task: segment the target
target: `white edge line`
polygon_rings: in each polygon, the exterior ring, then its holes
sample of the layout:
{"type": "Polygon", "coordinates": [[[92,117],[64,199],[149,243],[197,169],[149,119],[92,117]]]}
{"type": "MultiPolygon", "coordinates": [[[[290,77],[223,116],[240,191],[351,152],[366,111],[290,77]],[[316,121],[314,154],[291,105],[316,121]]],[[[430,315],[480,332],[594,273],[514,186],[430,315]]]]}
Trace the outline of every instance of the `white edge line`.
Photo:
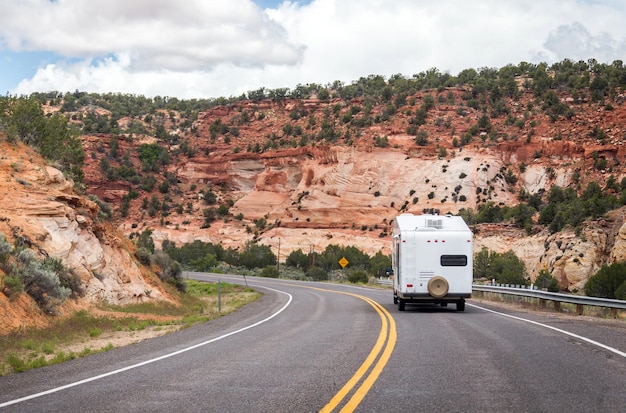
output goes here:
{"type": "Polygon", "coordinates": [[[489,312],[514,319],[532,324],[556,331],[557,332],[573,337],[604,349],[614,353],[622,357],[626,358],[626,352],[623,352],[615,348],[606,345],[585,337],[552,326],[527,319],[503,313],[479,306],[467,303],[467,305],[489,312]]]}
{"type": "Polygon", "coordinates": [[[0,408],[15,404],[57,392],[120,373],[162,360],[175,356],[180,354],[209,344],[236,334],[255,327],[272,319],[284,311],[290,304],[293,298],[290,293],[263,286],[263,288],[287,295],[289,298],[287,303],[275,313],[268,317],[253,324],[215,338],[194,345],[189,347],[151,359],[125,367],[95,376],[54,388],[48,390],[1,403],[0,408]]]}

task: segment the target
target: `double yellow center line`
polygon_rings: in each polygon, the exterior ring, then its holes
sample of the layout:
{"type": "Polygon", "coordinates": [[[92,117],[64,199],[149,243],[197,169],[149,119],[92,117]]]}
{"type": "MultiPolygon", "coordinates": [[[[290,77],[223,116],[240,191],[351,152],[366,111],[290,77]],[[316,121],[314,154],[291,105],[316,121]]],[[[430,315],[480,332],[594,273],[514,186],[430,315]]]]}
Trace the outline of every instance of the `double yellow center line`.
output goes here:
{"type": "Polygon", "coordinates": [[[376,381],[389,359],[395,346],[397,338],[396,327],[394,319],[388,311],[378,303],[371,299],[361,295],[316,288],[320,290],[333,292],[352,296],[363,300],[370,304],[378,313],[382,321],[381,328],[377,341],[366,359],[355,373],[327,404],[319,411],[322,413],[328,413],[336,409],[351,393],[352,395],[339,411],[343,413],[353,412],[357,407],[376,381]],[[353,390],[360,382],[360,386],[353,392],[353,390]]]}
{"type": "Polygon", "coordinates": [[[342,413],[349,413],[355,410],[372,387],[386,365],[392,353],[396,343],[397,337],[395,321],[389,312],[381,305],[368,297],[362,295],[310,286],[299,286],[297,287],[311,289],[326,292],[330,292],[355,297],[367,302],[376,310],[381,319],[381,328],[377,341],[368,356],[356,372],[325,406],[320,411],[320,413],[330,413],[342,406],[338,411],[342,413]],[[351,395],[348,401],[344,403],[344,400],[351,395]],[[354,390],[357,385],[360,386],[354,390]]]}

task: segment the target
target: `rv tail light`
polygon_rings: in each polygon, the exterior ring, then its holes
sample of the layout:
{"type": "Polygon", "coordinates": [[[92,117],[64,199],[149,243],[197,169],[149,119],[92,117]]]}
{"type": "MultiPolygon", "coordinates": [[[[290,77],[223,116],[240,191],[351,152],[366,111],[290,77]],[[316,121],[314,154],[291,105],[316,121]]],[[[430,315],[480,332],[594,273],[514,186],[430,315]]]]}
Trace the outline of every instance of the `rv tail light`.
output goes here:
{"type": "Polygon", "coordinates": [[[407,288],[412,288],[413,286],[413,284],[407,284],[407,288]]]}

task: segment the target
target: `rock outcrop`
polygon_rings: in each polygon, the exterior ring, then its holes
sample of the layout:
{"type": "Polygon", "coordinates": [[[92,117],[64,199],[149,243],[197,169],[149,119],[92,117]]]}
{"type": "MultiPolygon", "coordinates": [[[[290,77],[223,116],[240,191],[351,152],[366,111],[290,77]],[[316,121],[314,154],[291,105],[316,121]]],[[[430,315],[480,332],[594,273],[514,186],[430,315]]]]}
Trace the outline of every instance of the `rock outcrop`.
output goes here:
{"type": "MultiPolygon", "coordinates": [[[[139,266],[134,259],[130,242],[113,228],[98,219],[98,207],[95,202],[74,193],[72,182],[66,180],[60,171],[44,162],[34,150],[21,144],[11,144],[0,140],[0,231],[11,244],[17,239],[41,257],[48,256],[61,259],[65,266],[79,276],[85,288],[85,295],[77,302],[69,304],[71,307],[106,301],[112,304],[123,304],[142,301],[172,299],[162,288],[154,275],[139,266]]],[[[4,294],[0,294],[0,305],[3,309],[3,316],[0,320],[0,333],[19,326],[39,325],[44,322],[39,316],[39,309],[24,294],[11,303],[4,294]]]]}
{"type": "Polygon", "coordinates": [[[511,250],[523,261],[532,282],[541,270],[548,270],[558,279],[562,289],[573,292],[582,291],[587,280],[603,266],[614,262],[626,260],[626,248],[625,227],[626,207],[610,212],[605,219],[586,222],[578,235],[572,230],[565,230],[551,235],[545,228],[531,235],[527,235],[525,231],[509,225],[484,224],[476,226],[475,250],[479,251],[482,247],[500,253],[511,250]]]}

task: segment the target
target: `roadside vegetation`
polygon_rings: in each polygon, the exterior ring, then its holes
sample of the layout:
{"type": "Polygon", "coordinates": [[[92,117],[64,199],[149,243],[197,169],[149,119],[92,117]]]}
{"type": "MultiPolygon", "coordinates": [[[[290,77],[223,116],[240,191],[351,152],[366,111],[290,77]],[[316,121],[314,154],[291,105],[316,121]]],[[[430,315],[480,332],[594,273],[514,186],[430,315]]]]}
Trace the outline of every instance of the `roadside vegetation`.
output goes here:
{"type": "Polygon", "coordinates": [[[626,300],[626,262],[617,262],[603,267],[593,276],[589,279],[585,286],[585,291],[586,295],[605,298],[626,300]]]}
{"type": "Polygon", "coordinates": [[[332,244],[328,246],[321,252],[310,251],[304,252],[300,249],[292,251],[287,257],[284,263],[279,266],[276,255],[271,251],[270,247],[252,242],[247,243],[241,252],[230,248],[224,249],[220,244],[206,243],[198,240],[177,247],[174,242],[166,240],[162,243],[162,252],[180,264],[182,269],[187,271],[210,272],[218,273],[225,272],[275,278],[288,278],[321,281],[332,279],[337,280],[345,280],[355,283],[368,283],[371,277],[386,276],[391,268],[391,258],[380,251],[371,257],[354,246],[341,246],[332,244]],[[347,264],[344,268],[339,262],[342,258],[346,258],[347,264]]]}
{"type": "MultiPolygon", "coordinates": [[[[177,247],[175,243],[167,240],[163,242],[163,250],[157,254],[165,253],[173,260],[180,264],[182,270],[189,271],[251,275],[264,277],[296,279],[314,281],[341,281],[353,283],[365,283],[376,282],[375,278],[389,276],[391,269],[391,257],[380,252],[370,257],[354,246],[345,247],[331,244],[322,252],[295,250],[290,253],[283,264],[277,266],[277,258],[268,246],[248,243],[241,253],[231,249],[224,249],[220,244],[205,243],[198,240],[177,247]],[[338,262],[344,257],[349,264],[343,269],[338,262]]],[[[525,265],[513,251],[498,253],[484,248],[474,254],[473,263],[473,279],[494,281],[499,284],[529,286],[531,281],[525,265]]],[[[617,263],[610,266],[603,266],[590,280],[589,288],[585,288],[585,294],[598,297],[626,299],[626,271],[619,271],[626,263],[617,263]]],[[[548,269],[542,269],[534,281],[536,287],[552,292],[562,291],[558,281],[548,269]]]]}
{"type": "Polygon", "coordinates": [[[158,335],[163,334],[210,320],[231,312],[258,298],[260,294],[245,286],[224,283],[220,283],[220,296],[221,312],[218,312],[218,301],[217,284],[186,280],[187,292],[179,295],[179,300],[177,304],[165,302],[155,303],[144,303],[121,306],[102,304],[94,311],[81,310],[66,318],[61,319],[47,328],[30,328],[16,331],[0,337],[0,376],[62,362],[115,348],[117,341],[124,345],[138,340],[142,331],[151,330],[158,335]]]}
{"type": "Polygon", "coordinates": [[[27,293],[43,311],[49,314],[54,314],[57,307],[70,297],[76,298],[82,296],[83,292],[82,285],[78,277],[64,266],[61,260],[50,257],[40,258],[24,243],[24,239],[18,237],[14,247],[9,244],[3,234],[0,234],[0,269],[5,274],[0,281],[0,289],[9,299],[13,299],[23,292],[27,293]]]}

